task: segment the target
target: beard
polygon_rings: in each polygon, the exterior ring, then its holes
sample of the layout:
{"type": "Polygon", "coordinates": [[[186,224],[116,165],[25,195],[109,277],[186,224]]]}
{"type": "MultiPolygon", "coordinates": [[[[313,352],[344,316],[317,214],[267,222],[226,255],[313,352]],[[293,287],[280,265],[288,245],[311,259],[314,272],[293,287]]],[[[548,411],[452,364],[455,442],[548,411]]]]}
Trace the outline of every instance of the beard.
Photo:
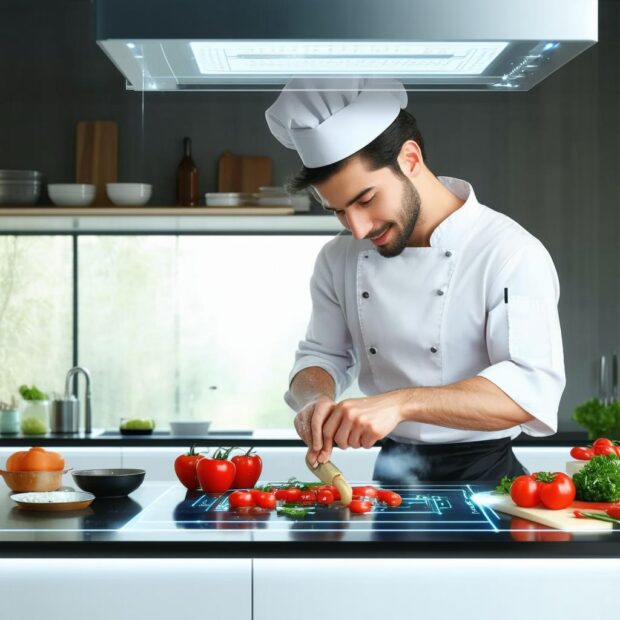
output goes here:
{"type": "MultiPolygon", "coordinates": [[[[419,216],[421,205],[421,199],[417,190],[411,182],[406,178],[402,179],[403,189],[403,195],[400,213],[397,221],[389,224],[384,230],[384,232],[390,227],[395,226],[396,230],[396,234],[389,244],[377,247],[378,252],[384,257],[394,257],[400,255],[407,245],[417,222],[419,216]]],[[[377,236],[373,232],[371,236],[377,236]]]]}

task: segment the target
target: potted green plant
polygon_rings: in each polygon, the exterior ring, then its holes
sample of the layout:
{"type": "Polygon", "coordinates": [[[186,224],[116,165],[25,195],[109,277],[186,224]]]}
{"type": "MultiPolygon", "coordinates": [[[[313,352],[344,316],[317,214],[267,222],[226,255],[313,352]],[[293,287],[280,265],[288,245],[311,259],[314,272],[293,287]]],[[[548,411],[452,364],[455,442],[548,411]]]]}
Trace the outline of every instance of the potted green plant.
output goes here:
{"type": "Polygon", "coordinates": [[[10,401],[0,400],[0,433],[5,434],[17,434],[20,430],[18,404],[15,397],[12,395],[10,401]]]}
{"type": "Polygon", "coordinates": [[[620,439],[620,401],[613,401],[609,404],[605,404],[596,397],[576,407],[572,419],[582,426],[588,431],[589,439],[593,440],[600,437],[605,437],[611,439],[620,439]]]}
{"type": "Polygon", "coordinates": [[[23,407],[21,413],[21,430],[24,435],[39,435],[49,433],[49,410],[50,402],[47,394],[41,391],[35,386],[30,387],[23,385],[19,387],[19,392],[23,399],[23,407]]]}

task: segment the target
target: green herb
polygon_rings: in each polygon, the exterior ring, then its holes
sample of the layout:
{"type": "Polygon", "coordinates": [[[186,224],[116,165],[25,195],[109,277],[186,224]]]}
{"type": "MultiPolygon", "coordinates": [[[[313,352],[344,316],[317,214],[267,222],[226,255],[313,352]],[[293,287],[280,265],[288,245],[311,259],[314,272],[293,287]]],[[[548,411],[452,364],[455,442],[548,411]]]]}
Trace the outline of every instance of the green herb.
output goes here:
{"type": "Polygon", "coordinates": [[[495,494],[509,494],[510,488],[516,477],[511,478],[507,476],[503,476],[500,481],[498,485],[493,492],[495,494]]]}
{"type": "Polygon", "coordinates": [[[33,401],[40,401],[48,399],[48,395],[40,390],[34,385],[31,388],[26,385],[19,386],[19,392],[24,400],[33,401]]]}
{"type": "Polygon", "coordinates": [[[585,402],[577,407],[573,415],[573,419],[587,430],[591,440],[601,437],[620,438],[620,402],[616,401],[608,405],[603,404],[600,400],[595,398],[585,402]]]}
{"type": "Polygon", "coordinates": [[[311,509],[306,508],[287,506],[282,507],[278,508],[278,514],[295,518],[303,518],[307,516],[311,509]]]}
{"type": "Polygon", "coordinates": [[[584,518],[596,519],[599,520],[609,522],[620,525],[620,520],[601,513],[586,512],[580,511],[576,511],[576,513],[579,513],[579,517],[584,518]]]}
{"type": "Polygon", "coordinates": [[[620,461],[616,455],[597,455],[586,463],[581,470],[574,474],[573,479],[576,489],[576,496],[578,500],[597,502],[614,502],[620,499],[620,461]]]}

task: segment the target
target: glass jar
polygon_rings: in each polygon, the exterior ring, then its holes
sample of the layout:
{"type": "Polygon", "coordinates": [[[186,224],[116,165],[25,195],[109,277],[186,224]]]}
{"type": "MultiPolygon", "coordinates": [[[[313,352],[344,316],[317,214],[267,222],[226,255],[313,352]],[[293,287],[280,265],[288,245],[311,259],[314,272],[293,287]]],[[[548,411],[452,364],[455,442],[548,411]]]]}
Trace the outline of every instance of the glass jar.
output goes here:
{"type": "Polygon", "coordinates": [[[21,413],[21,430],[24,435],[41,435],[49,432],[49,422],[50,400],[44,400],[32,401],[24,400],[21,413]]]}
{"type": "Polygon", "coordinates": [[[20,416],[17,408],[10,409],[5,409],[0,412],[0,434],[15,434],[19,433],[20,427],[20,416]]]}

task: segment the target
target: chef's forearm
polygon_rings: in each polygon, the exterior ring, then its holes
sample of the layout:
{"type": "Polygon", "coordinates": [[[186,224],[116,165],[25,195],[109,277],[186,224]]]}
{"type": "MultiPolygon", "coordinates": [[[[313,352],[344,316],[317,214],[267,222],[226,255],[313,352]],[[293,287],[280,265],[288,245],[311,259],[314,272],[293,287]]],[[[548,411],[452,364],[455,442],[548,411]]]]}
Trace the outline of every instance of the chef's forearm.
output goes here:
{"type": "Polygon", "coordinates": [[[321,396],[325,396],[333,400],[335,397],[335,383],[331,375],[322,368],[313,366],[304,369],[297,373],[291,383],[289,391],[296,403],[296,410],[299,411],[308,404],[321,396]]]}
{"type": "Polygon", "coordinates": [[[485,378],[476,376],[453,384],[439,387],[425,387],[404,389],[405,398],[402,410],[403,420],[433,424],[447,427],[471,430],[494,431],[508,428],[525,423],[534,418],[493,383],[485,378]]]}

